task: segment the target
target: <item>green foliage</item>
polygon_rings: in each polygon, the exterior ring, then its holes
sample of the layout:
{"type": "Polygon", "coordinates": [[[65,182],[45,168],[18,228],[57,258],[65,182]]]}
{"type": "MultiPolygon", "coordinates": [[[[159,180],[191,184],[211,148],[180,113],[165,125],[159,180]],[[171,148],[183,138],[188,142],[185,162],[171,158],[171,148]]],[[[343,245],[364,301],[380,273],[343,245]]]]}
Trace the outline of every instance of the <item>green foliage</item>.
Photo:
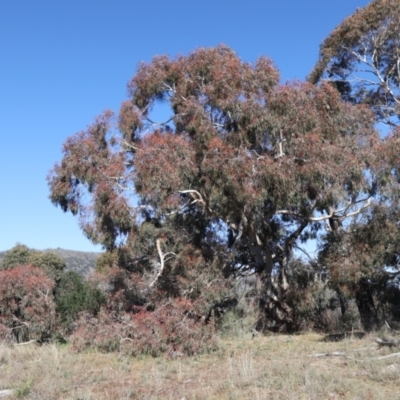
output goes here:
{"type": "Polygon", "coordinates": [[[96,261],[96,265],[95,267],[96,271],[101,273],[105,272],[114,266],[118,265],[118,255],[114,252],[105,252],[100,255],[96,261]]]}
{"type": "Polygon", "coordinates": [[[257,320],[258,308],[256,307],[252,307],[248,304],[244,307],[239,305],[239,306],[233,308],[226,311],[216,322],[216,328],[218,329],[218,333],[223,336],[234,337],[243,337],[252,333],[253,333],[257,320]]]}
{"type": "Polygon", "coordinates": [[[63,272],[66,267],[66,264],[64,260],[55,254],[50,252],[33,252],[29,260],[32,265],[44,269],[46,273],[49,277],[58,281],[62,275],[63,272]]]}
{"type": "Polygon", "coordinates": [[[42,268],[51,279],[59,280],[62,272],[66,267],[66,264],[64,260],[52,252],[42,252],[28,248],[26,245],[18,244],[8,251],[6,253],[0,264],[0,270],[9,269],[19,265],[31,265],[35,267],[42,268]]]}
{"type": "Polygon", "coordinates": [[[20,399],[29,396],[30,393],[33,385],[32,379],[28,378],[21,383],[19,385],[15,390],[15,394],[16,398],[20,399]]]}
{"type": "Polygon", "coordinates": [[[18,265],[25,265],[30,264],[30,260],[34,252],[35,251],[22,244],[18,244],[6,252],[0,264],[0,270],[8,269],[12,268],[18,265]]]}
{"type": "Polygon", "coordinates": [[[31,249],[24,245],[18,244],[6,253],[0,266],[0,271],[4,274],[4,279],[15,283],[9,283],[18,291],[14,293],[8,292],[2,300],[3,317],[10,312],[18,310],[18,317],[14,316],[14,322],[18,319],[22,326],[17,329],[9,318],[0,323],[3,324],[3,337],[11,332],[6,330],[11,328],[14,336],[18,334],[18,340],[25,340],[29,337],[50,338],[61,327],[64,333],[70,333],[72,323],[78,316],[80,312],[85,311],[94,316],[99,310],[101,305],[105,300],[105,294],[74,271],[65,272],[66,264],[64,260],[52,252],[42,252],[31,249]],[[42,294],[49,303],[50,308],[49,315],[53,320],[41,335],[34,333],[41,330],[39,319],[36,323],[39,327],[32,332],[32,327],[30,314],[25,312],[27,308],[32,307],[32,298],[40,307],[44,307],[37,297],[38,292],[42,294]],[[47,284],[46,290],[34,287],[29,282],[27,275],[27,270],[32,271],[33,276],[31,280],[37,275],[37,279],[42,278],[43,284],[47,284]],[[19,297],[24,300],[15,302],[11,299],[19,297]],[[55,318],[57,312],[57,323],[55,318]],[[14,309],[19,304],[18,308],[14,309]]]}
{"type": "Polygon", "coordinates": [[[78,317],[79,313],[84,311],[91,315],[96,315],[105,299],[105,295],[102,291],[86,280],[82,276],[72,271],[61,274],[59,283],[55,291],[56,310],[62,327],[68,331],[71,327],[72,322],[78,317]]]}

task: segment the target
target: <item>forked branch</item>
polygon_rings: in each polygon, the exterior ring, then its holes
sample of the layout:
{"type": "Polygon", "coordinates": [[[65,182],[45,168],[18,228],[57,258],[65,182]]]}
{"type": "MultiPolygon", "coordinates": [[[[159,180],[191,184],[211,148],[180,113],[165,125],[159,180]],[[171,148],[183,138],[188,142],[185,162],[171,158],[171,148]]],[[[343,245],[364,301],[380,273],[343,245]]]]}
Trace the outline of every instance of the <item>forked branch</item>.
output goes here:
{"type": "Polygon", "coordinates": [[[156,241],[156,245],[158,253],[160,260],[160,268],[154,280],[150,283],[149,288],[151,288],[156,284],[158,280],[161,276],[163,272],[165,264],[165,257],[169,255],[177,256],[176,255],[176,254],[172,252],[170,252],[163,254],[161,247],[160,239],[157,239],[156,241]]]}
{"type": "MultiPolygon", "coordinates": [[[[200,203],[202,206],[207,207],[206,201],[204,200],[202,196],[197,190],[189,189],[187,190],[178,191],[180,192],[178,193],[185,194],[189,194],[190,196],[193,200],[190,204],[193,204],[200,203]]],[[[211,212],[213,211],[209,208],[207,209],[211,212]]]]}
{"type": "MultiPolygon", "coordinates": [[[[371,202],[370,198],[363,200],[355,202],[356,203],[351,202],[344,208],[332,211],[330,214],[317,217],[309,217],[307,221],[313,222],[317,222],[327,220],[332,218],[343,219],[360,214],[362,210],[370,206],[371,202]],[[366,203],[358,209],[353,212],[341,214],[338,214],[349,209],[351,205],[361,202],[362,201],[366,201],[366,203]]],[[[274,214],[284,214],[291,215],[300,219],[304,218],[302,215],[294,211],[288,210],[277,210],[274,214]]]]}

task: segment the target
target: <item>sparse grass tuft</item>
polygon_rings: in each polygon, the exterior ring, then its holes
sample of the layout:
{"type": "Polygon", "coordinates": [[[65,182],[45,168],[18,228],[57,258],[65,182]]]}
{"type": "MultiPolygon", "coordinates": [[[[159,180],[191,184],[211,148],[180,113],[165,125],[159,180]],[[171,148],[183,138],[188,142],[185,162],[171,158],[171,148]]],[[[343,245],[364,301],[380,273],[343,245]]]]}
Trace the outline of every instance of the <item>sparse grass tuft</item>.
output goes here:
{"type": "Polygon", "coordinates": [[[21,382],[15,389],[14,391],[15,393],[15,397],[19,398],[18,399],[27,397],[29,394],[31,390],[32,385],[32,381],[30,377],[28,377],[25,381],[21,382]]]}

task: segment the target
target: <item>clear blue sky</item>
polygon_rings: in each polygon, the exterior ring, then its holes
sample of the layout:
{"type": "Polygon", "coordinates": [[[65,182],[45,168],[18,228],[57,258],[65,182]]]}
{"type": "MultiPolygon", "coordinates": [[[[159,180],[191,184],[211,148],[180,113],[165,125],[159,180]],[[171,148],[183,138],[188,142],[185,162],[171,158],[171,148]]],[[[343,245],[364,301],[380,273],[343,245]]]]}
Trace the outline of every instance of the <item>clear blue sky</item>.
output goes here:
{"type": "Polygon", "coordinates": [[[0,185],[1,189],[0,202],[0,251],[9,249],[19,242],[38,249],[61,247],[74,250],[94,251],[101,249],[92,245],[80,231],[77,219],[53,206],[48,199],[47,173],[61,157],[61,147],[67,137],[85,128],[97,114],[107,108],[117,111],[121,102],[126,98],[126,86],[139,61],[150,61],[155,54],[186,54],[196,48],[224,43],[231,47],[246,61],[253,62],[261,55],[266,55],[273,59],[281,72],[282,80],[305,79],[317,59],[319,45],[334,27],[359,7],[364,7],[369,1],[362,0],[105,0],[0,0],[0,185]]]}

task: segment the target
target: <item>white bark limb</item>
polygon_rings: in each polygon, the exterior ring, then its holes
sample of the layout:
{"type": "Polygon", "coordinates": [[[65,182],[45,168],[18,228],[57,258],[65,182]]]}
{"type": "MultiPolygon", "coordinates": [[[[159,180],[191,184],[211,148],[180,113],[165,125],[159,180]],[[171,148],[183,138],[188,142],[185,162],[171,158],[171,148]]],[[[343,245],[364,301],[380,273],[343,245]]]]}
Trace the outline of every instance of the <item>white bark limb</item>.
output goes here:
{"type": "Polygon", "coordinates": [[[13,344],[16,346],[22,346],[31,344],[36,343],[37,343],[37,340],[31,340],[27,342],[17,343],[13,344]]]}
{"type": "Polygon", "coordinates": [[[162,274],[164,269],[165,261],[165,257],[168,255],[172,255],[176,256],[176,254],[172,252],[170,252],[163,254],[162,251],[161,246],[160,239],[157,239],[156,241],[156,245],[160,260],[160,268],[154,280],[150,283],[149,288],[151,288],[155,285],[162,274]]]}
{"type": "MultiPolygon", "coordinates": [[[[334,217],[341,219],[344,219],[359,214],[363,210],[368,207],[371,203],[371,199],[369,198],[361,201],[366,201],[366,204],[365,204],[355,211],[347,214],[337,215],[341,212],[349,209],[351,205],[353,205],[359,202],[352,203],[341,209],[336,210],[327,215],[325,215],[318,217],[312,217],[308,218],[309,221],[314,222],[322,221],[327,220],[334,217]]],[[[296,217],[302,218],[301,214],[295,212],[290,210],[278,210],[274,213],[277,214],[285,214],[292,215],[296,217]]]]}
{"type": "Polygon", "coordinates": [[[398,334],[400,334],[400,331],[394,330],[396,329],[391,328],[387,321],[385,321],[385,324],[389,330],[393,331],[398,334]]]}
{"type": "MultiPolygon", "coordinates": [[[[188,194],[191,196],[193,200],[191,204],[199,203],[203,205],[201,206],[207,207],[207,206],[206,202],[201,194],[196,190],[190,189],[186,189],[188,190],[183,190],[179,191],[179,193],[184,194],[188,194]]],[[[212,212],[212,210],[208,207],[209,212],[212,212]]]]}

